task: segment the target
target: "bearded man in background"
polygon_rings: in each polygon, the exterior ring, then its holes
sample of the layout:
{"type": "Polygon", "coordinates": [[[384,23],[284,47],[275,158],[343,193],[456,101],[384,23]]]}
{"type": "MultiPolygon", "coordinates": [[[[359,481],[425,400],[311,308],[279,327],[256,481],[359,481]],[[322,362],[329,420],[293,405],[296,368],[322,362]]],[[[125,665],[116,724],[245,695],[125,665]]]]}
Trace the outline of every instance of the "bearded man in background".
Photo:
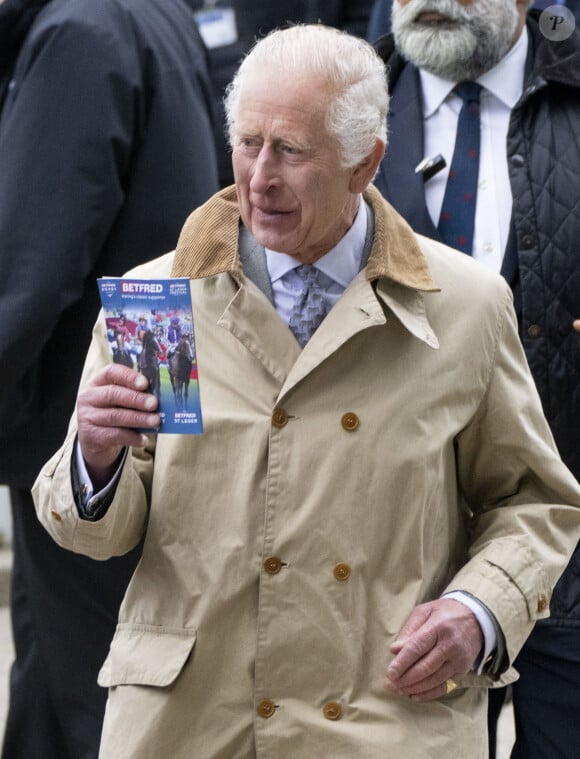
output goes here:
{"type": "MultiPolygon", "coordinates": [[[[561,9],[541,18],[527,0],[394,0],[392,18],[393,35],[382,37],[375,45],[388,67],[389,86],[392,93],[388,150],[375,181],[380,190],[417,232],[461,248],[483,265],[503,274],[512,287],[523,346],[559,451],[576,478],[580,478],[580,319],[580,142],[580,36],[569,10],[561,9]],[[440,219],[454,148],[461,102],[454,85],[468,80],[481,86],[479,101],[481,128],[472,242],[465,246],[447,239],[440,219]],[[558,40],[555,30],[567,23],[569,36],[558,40]],[[432,161],[439,153],[446,163],[440,171],[442,162],[432,161]]],[[[551,618],[539,621],[515,663],[521,677],[513,687],[517,737],[512,759],[573,759],[580,744],[580,723],[576,717],[580,704],[580,552],[578,547],[551,600],[551,618]]],[[[503,690],[492,692],[490,718],[490,756],[494,756],[496,719],[504,699],[503,690]]]]}

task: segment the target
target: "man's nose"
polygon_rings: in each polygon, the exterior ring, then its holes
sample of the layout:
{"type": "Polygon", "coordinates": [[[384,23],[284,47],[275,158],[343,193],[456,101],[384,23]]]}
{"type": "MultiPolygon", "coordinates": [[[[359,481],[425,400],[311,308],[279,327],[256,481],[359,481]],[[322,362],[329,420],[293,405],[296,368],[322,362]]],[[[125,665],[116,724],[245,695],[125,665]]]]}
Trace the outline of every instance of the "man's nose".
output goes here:
{"type": "Polygon", "coordinates": [[[250,185],[250,189],[255,192],[264,193],[277,183],[277,173],[275,151],[265,146],[263,146],[254,164],[250,185]]]}

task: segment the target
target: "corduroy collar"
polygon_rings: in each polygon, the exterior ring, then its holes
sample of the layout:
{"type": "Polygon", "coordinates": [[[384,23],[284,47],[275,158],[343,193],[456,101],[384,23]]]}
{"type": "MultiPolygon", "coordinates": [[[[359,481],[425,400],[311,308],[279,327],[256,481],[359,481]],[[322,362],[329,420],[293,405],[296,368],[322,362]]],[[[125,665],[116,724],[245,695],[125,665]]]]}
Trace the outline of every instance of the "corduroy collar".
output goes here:
{"type": "MultiPolygon", "coordinates": [[[[238,252],[239,226],[241,222],[235,187],[231,186],[219,192],[191,214],[184,226],[178,241],[171,276],[199,279],[229,272],[240,285],[243,279],[243,272],[238,252]]],[[[410,227],[402,218],[382,197],[376,188],[370,185],[363,195],[371,207],[375,218],[375,236],[366,274],[369,280],[388,278],[410,288],[421,291],[435,291],[439,289],[432,279],[427,262],[410,227]]]]}

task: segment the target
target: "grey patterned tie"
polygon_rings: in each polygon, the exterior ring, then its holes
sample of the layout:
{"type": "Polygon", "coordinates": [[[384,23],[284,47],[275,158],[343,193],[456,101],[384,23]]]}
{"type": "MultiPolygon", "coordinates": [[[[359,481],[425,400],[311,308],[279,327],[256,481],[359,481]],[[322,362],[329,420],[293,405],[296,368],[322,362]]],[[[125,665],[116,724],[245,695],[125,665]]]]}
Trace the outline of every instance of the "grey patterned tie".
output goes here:
{"type": "Polygon", "coordinates": [[[296,299],[290,316],[289,325],[301,347],[305,345],[316,330],[326,315],[327,310],[323,295],[324,291],[320,284],[319,277],[319,270],[311,265],[302,265],[293,270],[299,275],[303,282],[303,287],[299,295],[296,299]]]}

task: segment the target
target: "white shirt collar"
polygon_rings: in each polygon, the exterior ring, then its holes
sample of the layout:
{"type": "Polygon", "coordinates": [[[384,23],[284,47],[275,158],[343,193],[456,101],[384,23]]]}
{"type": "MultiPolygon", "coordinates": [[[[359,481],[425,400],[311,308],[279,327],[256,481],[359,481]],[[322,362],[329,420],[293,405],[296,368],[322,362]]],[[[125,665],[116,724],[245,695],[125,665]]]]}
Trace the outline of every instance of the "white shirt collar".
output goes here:
{"type": "MultiPolygon", "coordinates": [[[[523,92],[523,87],[528,46],[528,29],[524,26],[523,30],[515,44],[499,63],[476,80],[479,83],[512,110],[523,92]]],[[[420,70],[420,74],[423,97],[424,118],[428,118],[436,112],[448,96],[456,83],[444,79],[424,70],[420,70]]]]}
{"type": "MultiPolygon", "coordinates": [[[[314,263],[317,268],[345,289],[359,272],[366,237],[367,223],[365,204],[360,197],[359,206],[354,222],[346,234],[336,246],[314,263]]],[[[272,283],[280,279],[291,270],[299,266],[300,262],[295,258],[286,254],[266,249],[266,260],[270,279],[272,283]]]]}

